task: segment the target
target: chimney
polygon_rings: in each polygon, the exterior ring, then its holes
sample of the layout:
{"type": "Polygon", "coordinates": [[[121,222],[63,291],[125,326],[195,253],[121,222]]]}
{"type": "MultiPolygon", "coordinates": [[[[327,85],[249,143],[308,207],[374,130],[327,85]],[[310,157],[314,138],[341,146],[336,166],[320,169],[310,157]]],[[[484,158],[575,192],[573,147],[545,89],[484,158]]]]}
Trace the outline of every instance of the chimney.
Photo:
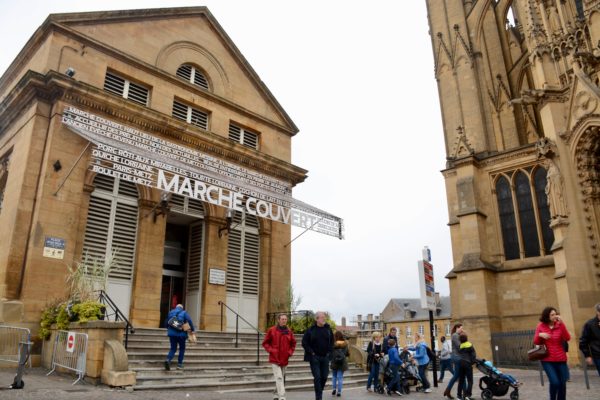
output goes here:
{"type": "Polygon", "coordinates": [[[357,316],[357,322],[361,323],[362,321],[362,315],[360,314],[358,315],[357,316]]]}
{"type": "Polygon", "coordinates": [[[438,292],[436,292],[434,293],[435,297],[435,303],[437,307],[441,307],[440,293],[438,292]]]}
{"type": "Polygon", "coordinates": [[[345,327],[346,325],[346,317],[342,317],[341,320],[341,325],[345,327]]]}
{"type": "Polygon", "coordinates": [[[373,320],[373,314],[371,313],[372,314],[368,314],[367,317],[367,321],[372,322],[373,320]]]}

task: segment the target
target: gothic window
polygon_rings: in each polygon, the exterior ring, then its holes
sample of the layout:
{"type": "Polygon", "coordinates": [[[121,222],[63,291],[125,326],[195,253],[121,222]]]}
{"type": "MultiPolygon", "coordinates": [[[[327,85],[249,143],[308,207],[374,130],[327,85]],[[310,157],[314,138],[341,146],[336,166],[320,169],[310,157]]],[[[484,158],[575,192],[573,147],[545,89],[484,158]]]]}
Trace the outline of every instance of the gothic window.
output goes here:
{"type": "Polygon", "coordinates": [[[496,191],[503,242],[505,259],[510,260],[519,258],[519,248],[514,208],[512,198],[512,193],[510,185],[506,177],[501,176],[496,183],[496,191]]]}
{"type": "Polygon", "coordinates": [[[550,254],[552,245],[554,241],[554,237],[552,229],[550,226],[550,215],[549,206],[545,190],[547,182],[546,175],[546,170],[543,168],[537,168],[534,173],[533,177],[536,196],[537,207],[539,214],[543,243],[543,248],[546,254],[550,254]]]}
{"type": "Polygon", "coordinates": [[[501,176],[496,182],[496,193],[505,260],[532,257],[549,254],[554,239],[552,230],[550,226],[550,215],[547,197],[545,192],[546,182],[546,170],[540,166],[534,169],[518,170],[501,176]],[[514,184],[509,184],[511,176],[514,184]]]}
{"type": "Polygon", "coordinates": [[[533,203],[529,178],[522,170],[516,173],[515,182],[515,189],[518,208],[519,220],[525,257],[534,257],[540,255],[540,250],[535,213],[533,203]]]}
{"type": "Polygon", "coordinates": [[[83,256],[102,262],[116,252],[116,266],[109,272],[109,277],[121,281],[132,281],[137,233],[138,209],[138,191],[134,184],[120,179],[98,174],[94,180],[95,190],[91,193],[86,227],[83,246],[83,256]]]}

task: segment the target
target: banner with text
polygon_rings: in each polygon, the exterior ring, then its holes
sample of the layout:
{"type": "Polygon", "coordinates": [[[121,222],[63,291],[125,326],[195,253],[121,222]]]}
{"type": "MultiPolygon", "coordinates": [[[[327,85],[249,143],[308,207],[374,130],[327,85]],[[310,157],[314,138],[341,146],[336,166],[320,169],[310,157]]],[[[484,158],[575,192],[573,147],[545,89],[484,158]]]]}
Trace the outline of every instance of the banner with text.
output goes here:
{"type": "Polygon", "coordinates": [[[343,220],[291,197],[292,187],[289,183],[227,161],[128,127],[73,107],[67,107],[63,112],[62,122],[77,134],[94,143],[90,168],[94,172],[118,178],[164,191],[181,195],[271,220],[304,228],[343,239],[343,220]]]}

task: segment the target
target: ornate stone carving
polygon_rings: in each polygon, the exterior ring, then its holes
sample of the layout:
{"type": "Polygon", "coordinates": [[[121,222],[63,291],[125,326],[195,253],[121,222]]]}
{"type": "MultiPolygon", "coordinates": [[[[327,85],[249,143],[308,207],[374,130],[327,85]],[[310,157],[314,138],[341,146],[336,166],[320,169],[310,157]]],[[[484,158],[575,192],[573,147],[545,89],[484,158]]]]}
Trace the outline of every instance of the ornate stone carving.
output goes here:
{"type": "Polygon", "coordinates": [[[547,184],[545,190],[549,205],[551,218],[554,219],[568,217],[568,212],[565,194],[564,180],[557,164],[552,158],[547,158],[544,163],[547,168],[547,184]]]}
{"type": "Polygon", "coordinates": [[[464,129],[462,126],[457,126],[457,137],[454,145],[454,149],[450,158],[455,159],[461,157],[472,155],[476,152],[474,150],[471,146],[469,142],[464,129]]]}
{"type": "Polygon", "coordinates": [[[576,95],[574,103],[574,108],[573,110],[576,118],[579,119],[585,116],[592,114],[596,109],[598,103],[596,98],[591,95],[586,91],[581,91],[576,95]]]}

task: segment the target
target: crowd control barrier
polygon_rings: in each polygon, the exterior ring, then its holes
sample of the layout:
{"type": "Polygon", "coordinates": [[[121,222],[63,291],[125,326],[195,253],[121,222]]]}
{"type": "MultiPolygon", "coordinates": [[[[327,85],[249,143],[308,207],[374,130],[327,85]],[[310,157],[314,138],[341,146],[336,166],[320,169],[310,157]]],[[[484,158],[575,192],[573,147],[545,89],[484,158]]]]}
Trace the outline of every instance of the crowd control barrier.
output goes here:
{"type": "Polygon", "coordinates": [[[58,331],[55,339],[52,360],[51,370],[47,375],[52,374],[58,366],[75,372],[78,378],[73,382],[73,386],[84,377],[86,369],[87,346],[88,342],[88,335],[83,333],[70,332],[66,331],[58,331]]]}
{"type": "MultiPolygon", "coordinates": [[[[20,343],[30,343],[30,329],[4,325],[0,325],[0,361],[9,362],[18,364],[20,359],[21,351],[20,343]]],[[[29,359],[29,367],[31,367],[31,359],[29,359]]]]}

